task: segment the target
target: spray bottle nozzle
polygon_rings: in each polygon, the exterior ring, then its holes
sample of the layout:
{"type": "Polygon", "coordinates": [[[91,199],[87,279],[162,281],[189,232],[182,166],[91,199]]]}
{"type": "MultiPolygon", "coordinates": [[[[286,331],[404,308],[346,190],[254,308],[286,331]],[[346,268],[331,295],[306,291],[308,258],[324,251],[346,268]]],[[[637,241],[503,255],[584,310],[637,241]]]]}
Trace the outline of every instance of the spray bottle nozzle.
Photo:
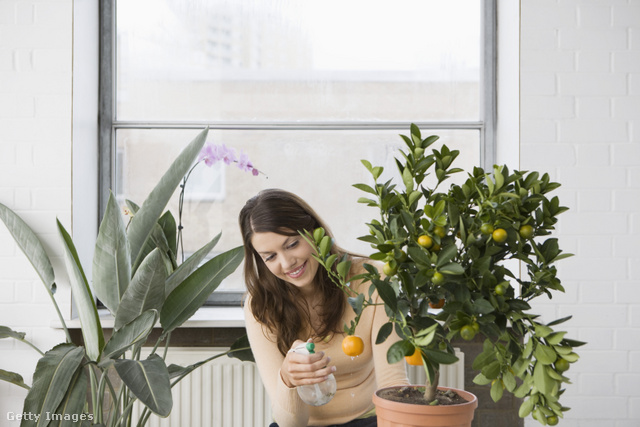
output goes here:
{"type": "Polygon", "coordinates": [[[307,343],[306,344],[306,348],[310,355],[315,353],[314,348],[315,350],[315,344],[313,342],[309,342],[307,343]]]}

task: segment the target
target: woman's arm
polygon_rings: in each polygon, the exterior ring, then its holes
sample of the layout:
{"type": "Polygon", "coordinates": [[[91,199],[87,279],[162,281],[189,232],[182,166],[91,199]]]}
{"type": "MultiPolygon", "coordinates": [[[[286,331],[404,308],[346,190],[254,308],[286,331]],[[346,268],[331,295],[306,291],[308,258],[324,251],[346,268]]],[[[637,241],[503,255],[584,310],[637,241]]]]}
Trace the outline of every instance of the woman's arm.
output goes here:
{"type": "MultiPolygon", "coordinates": [[[[261,378],[272,404],[273,416],[280,427],[295,427],[307,425],[309,416],[309,408],[298,396],[295,386],[322,382],[333,369],[329,364],[330,360],[324,353],[306,355],[290,352],[284,357],[279,351],[273,337],[265,336],[262,325],[257,322],[250,309],[249,299],[246,300],[244,309],[246,330],[261,378]]],[[[296,341],[291,347],[305,343],[302,341],[296,341]]]]}

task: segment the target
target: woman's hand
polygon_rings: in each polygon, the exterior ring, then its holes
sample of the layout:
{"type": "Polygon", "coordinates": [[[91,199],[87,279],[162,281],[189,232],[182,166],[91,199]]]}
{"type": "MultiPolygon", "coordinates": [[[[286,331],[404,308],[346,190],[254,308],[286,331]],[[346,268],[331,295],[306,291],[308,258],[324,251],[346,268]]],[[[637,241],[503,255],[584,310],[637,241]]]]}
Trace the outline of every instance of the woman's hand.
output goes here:
{"type": "MultiPolygon", "coordinates": [[[[322,352],[311,354],[302,354],[296,353],[290,350],[287,354],[280,370],[282,379],[287,386],[291,388],[299,386],[320,383],[327,379],[328,375],[335,372],[335,366],[329,366],[330,358],[322,352]]],[[[300,340],[296,340],[292,346],[292,349],[306,343],[300,340]]]]}

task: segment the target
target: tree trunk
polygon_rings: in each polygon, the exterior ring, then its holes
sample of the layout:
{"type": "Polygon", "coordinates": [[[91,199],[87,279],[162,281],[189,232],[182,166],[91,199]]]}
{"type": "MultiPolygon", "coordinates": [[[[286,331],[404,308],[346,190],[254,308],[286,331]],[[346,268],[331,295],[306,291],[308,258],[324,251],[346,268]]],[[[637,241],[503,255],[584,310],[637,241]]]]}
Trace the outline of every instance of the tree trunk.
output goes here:
{"type": "Polygon", "coordinates": [[[435,377],[433,383],[430,383],[428,377],[426,381],[424,397],[427,402],[431,402],[435,400],[436,396],[437,388],[439,380],[439,371],[435,371],[435,377]]]}

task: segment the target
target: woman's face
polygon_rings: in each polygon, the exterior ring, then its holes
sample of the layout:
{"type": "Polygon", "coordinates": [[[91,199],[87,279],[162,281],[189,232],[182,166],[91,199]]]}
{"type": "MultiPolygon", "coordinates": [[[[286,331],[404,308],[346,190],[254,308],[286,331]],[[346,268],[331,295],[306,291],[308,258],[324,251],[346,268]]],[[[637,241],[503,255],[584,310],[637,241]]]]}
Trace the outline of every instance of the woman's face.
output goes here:
{"type": "Polygon", "coordinates": [[[254,248],[272,274],[281,279],[299,288],[306,288],[311,291],[311,286],[319,265],[312,255],[315,251],[308,242],[299,235],[293,236],[287,236],[271,232],[257,232],[252,236],[251,241],[254,248]]]}

